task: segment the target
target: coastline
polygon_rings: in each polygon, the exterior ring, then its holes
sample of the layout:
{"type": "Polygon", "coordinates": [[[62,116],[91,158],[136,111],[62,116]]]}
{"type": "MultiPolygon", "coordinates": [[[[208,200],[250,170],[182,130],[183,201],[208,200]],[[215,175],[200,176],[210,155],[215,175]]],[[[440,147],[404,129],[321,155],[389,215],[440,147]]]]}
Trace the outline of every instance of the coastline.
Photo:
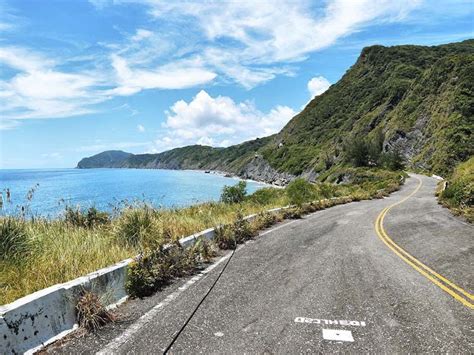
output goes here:
{"type": "Polygon", "coordinates": [[[261,180],[249,179],[243,178],[235,174],[233,174],[226,172],[218,170],[200,169],[160,169],[163,170],[175,170],[190,171],[194,171],[201,172],[207,174],[211,174],[220,176],[233,179],[236,180],[243,181],[260,184],[264,185],[265,187],[278,188],[282,189],[286,187],[284,186],[278,185],[266,182],[266,181],[261,180]]]}

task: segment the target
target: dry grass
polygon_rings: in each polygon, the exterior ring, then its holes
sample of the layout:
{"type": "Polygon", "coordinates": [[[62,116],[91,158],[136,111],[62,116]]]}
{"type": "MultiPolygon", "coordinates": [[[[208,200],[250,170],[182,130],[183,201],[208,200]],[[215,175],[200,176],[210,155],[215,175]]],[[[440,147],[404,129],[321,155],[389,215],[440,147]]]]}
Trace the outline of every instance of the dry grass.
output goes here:
{"type": "Polygon", "coordinates": [[[101,327],[106,324],[115,320],[114,315],[106,309],[102,303],[97,295],[89,291],[84,291],[80,297],[77,303],[75,308],[76,316],[79,326],[85,329],[90,332],[94,332],[101,327]]]}
{"type": "MultiPolygon", "coordinates": [[[[0,258],[0,304],[4,304],[41,289],[79,277],[127,258],[133,257],[144,250],[160,246],[164,243],[176,241],[183,237],[215,226],[234,223],[239,214],[244,215],[259,213],[272,208],[288,205],[288,199],[284,189],[272,189],[247,197],[244,202],[236,204],[214,203],[206,203],[179,209],[156,209],[142,206],[132,210],[127,209],[107,223],[95,225],[91,227],[76,226],[63,220],[48,221],[44,220],[25,221],[22,226],[28,236],[28,251],[15,258],[0,258]]],[[[359,185],[341,185],[319,184],[314,186],[314,197],[325,198],[336,196],[353,196],[355,200],[375,197],[380,188],[391,190],[397,187],[398,175],[394,174],[380,182],[364,182],[359,185]]],[[[261,229],[281,219],[281,215],[274,217],[263,214],[252,223],[254,229],[261,229]]],[[[310,207],[311,211],[329,207],[333,202],[326,202],[310,207]]],[[[3,227],[7,218],[0,220],[3,227]]]]}

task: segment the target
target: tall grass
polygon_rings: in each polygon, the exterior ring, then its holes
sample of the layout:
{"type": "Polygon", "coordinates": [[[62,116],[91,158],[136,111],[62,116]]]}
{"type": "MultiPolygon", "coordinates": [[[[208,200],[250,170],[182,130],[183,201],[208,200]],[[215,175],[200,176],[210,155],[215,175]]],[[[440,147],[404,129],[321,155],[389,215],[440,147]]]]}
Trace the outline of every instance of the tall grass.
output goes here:
{"type": "Polygon", "coordinates": [[[438,194],[440,203],[449,208],[455,213],[464,216],[469,222],[474,223],[474,157],[471,157],[469,160],[457,166],[452,175],[448,180],[446,189],[438,194]]]}
{"type": "MultiPolygon", "coordinates": [[[[43,219],[26,220],[22,218],[0,218],[0,284],[0,304],[9,303],[20,297],[55,284],[65,282],[138,254],[144,250],[171,242],[175,242],[181,238],[211,227],[235,223],[239,216],[260,213],[271,208],[289,205],[289,199],[284,189],[263,189],[245,198],[243,202],[235,203],[212,202],[199,204],[184,208],[164,209],[156,209],[149,206],[127,207],[119,214],[113,218],[98,217],[97,211],[88,211],[84,212],[91,222],[87,222],[75,212],[64,219],[51,221],[43,219]]],[[[356,184],[347,185],[321,184],[313,185],[313,199],[341,196],[357,196],[361,199],[375,196],[378,189],[397,185],[399,181],[399,174],[391,173],[378,180],[363,178],[356,184]]],[[[263,214],[257,221],[264,227],[273,217],[263,214]]],[[[239,225],[243,235],[247,232],[245,225],[239,225]]]]}

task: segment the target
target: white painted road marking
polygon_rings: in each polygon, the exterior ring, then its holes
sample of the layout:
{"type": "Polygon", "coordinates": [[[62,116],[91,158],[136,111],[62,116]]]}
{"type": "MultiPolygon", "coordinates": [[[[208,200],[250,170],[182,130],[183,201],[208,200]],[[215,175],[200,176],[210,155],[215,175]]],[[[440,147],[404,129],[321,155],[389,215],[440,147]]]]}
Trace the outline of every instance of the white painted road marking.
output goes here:
{"type": "Polygon", "coordinates": [[[347,330],[326,329],[322,329],[323,338],[326,340],[334,341],[338,341],[353,342],[354,340],[351,331],[347,330]]]}
{"type": "Polygon", "coordinates": [[[296,317],[294,321],[297,323],[308,323],[315,324],[332,325],[353,326],[360,326],[365,327],[366,325],[365,321],[360,321],[338,320],[316,319],[315,319],[304,317],[296,317]]]}

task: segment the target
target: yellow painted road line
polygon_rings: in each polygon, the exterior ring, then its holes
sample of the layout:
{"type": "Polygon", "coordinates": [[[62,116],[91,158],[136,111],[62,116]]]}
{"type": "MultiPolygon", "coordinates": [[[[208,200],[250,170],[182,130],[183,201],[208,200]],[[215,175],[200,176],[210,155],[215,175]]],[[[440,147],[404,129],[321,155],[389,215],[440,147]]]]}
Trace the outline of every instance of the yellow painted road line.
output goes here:
{"type": "Polygon", "coordinates": [[[469,299],[474,300],[474,296],[427,266],[396,244],[387,234],[383,226],[384,219],[389,210],[394,207],[401,204],[418,192],[422,185],[422,181],[418,178],[419,183],[415,190],[405,198],[398,202],[393,204],[381,211],[376,220],[375,225],[375,229],[378,236],[392,251],[404,261],[436,285],[449,294],[458,301],[469,308],[474,309],[474,304],[469,301],[456,292],[457,291],[469,299]]]}
{"type": "Polygon", "coordinates": [[[398,245],[390,238],[386,232],[383,227],[383,222],[386,215],[389,209],[385,209],[385,210],[381,216],[380,223],[380,227],[379,231],[383,234],[384,238],[397,249],[403,254],[414,262],[439,279],[454,289],[463,294],[469,299],[474,300],[474,296],[438,273],[433,270],[429,267],[421,262],[398,245]]]}

